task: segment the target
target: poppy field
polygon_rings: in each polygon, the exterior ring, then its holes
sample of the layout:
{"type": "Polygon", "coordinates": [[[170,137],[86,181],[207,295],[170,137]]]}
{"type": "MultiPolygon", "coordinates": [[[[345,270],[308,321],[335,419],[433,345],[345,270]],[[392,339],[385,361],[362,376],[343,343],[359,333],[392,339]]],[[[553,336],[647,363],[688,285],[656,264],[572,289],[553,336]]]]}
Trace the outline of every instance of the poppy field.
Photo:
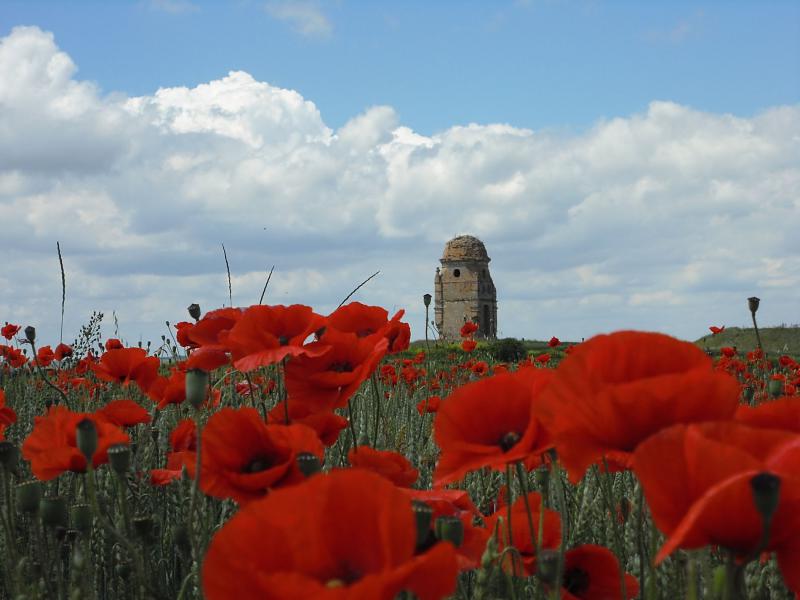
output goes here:
{"type": "Polygon", "coordinates": [[[793,356],[723,347],[718,355],[661,333],[619,331],[567,345],[553,336],[546,351],[501,359],[468,322],[459,341],[410,345],[410,329],[401,311],[392,317],[384,308],[352,302],[325,316],[304,305],[259,305],[203,311],[192,304],[188,319],[170,326],[158,349],[101,338],[97,314],[71,345],[38,339],[34,327],[5,322],[0,336],[0,598],[269,600],[606,599],[789,599],[800,593],[800,367],[793,356]]]}

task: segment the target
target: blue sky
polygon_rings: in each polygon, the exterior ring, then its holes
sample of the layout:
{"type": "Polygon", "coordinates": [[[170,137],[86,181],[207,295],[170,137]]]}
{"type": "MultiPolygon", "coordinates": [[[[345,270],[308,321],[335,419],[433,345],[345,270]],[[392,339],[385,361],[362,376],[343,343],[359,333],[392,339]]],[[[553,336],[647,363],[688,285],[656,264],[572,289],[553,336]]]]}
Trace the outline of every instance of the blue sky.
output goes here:
{"type": "Polygon", "coordinates": [[[92,2],[2,1],[0,32],[27,23],[55,33],[60,47],[78,64],[80,78],[96,81],[105,92],[120,91],[132,95],[150,94],[160,87],[192,86],[222,77],[230,70],[245,70],[262,82],[295,90],[316,103],[329,126],[337,128],[370,105],[388,104],[395,108],[404,124],[426,135],[460,123],[510,123],[518,127],[581,129],[601,119],[640,111],[653,99],[669,100],[707,111],[750,115],[767,107],[800,100],[800,2],[671,2],[513,1],[374,2],[346,0],[303,3],[181,0],[92,2]],[[310,24],[275,10],[286,4],[300,5],[320,18],[310,24]]]}
{"type": "Polygon", "coordinates": [[[61,290],[55,242],[61,243],[67,274],[66,339],[75,334],[93,309],[117,315],[121,337],[158,341],[167,321],[181,321],[190,302],[211,310],[229,303],[221,243],[230,258],[235,305],[257,302],[269,267],[275,265],[267,302],[308,304],[325,314],[369,274],[380,271],[353,299],[406,311],[415,339],[424,337],[423,293],[432,292],[434,272],[445,241],[458,234],[478,235],[487,245],[499,300],[498,326],[501,336],[572,340],[624,328],[655,330],[693,340],[705,334],[709,325],[749,325],[746,297],[760,296],[763,324],[797,323],[800,292],[800,2],[601,2],[542,0],[495,2],[374,2],[343,0],[60,2],[0,0],[0,223],[7,224],[0,239],[0,320],[35,325],[45,341],[58,331],[61,290]]]}

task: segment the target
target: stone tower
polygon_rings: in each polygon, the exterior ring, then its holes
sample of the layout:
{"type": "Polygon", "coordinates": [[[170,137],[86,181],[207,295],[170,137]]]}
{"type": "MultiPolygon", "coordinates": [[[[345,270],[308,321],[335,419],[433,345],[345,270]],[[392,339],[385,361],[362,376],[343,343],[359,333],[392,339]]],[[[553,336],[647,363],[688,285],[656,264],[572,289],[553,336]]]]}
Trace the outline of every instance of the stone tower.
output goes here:
{"type": "Polygon", "coordinates": [[[497,338],[497,309],[496,290],[489,271],[488,264],[490,259],[483,243],[475,237],[467,235],[460,235],[447,242],[441,260],[441,267],[437,268],[434,282],[435,296],[435,323],[441,338],[451,340],[459,338],[461,328],[465,322],[470,321],[477,323],[479,327],[476,337],[489,338],[497,338]]]}

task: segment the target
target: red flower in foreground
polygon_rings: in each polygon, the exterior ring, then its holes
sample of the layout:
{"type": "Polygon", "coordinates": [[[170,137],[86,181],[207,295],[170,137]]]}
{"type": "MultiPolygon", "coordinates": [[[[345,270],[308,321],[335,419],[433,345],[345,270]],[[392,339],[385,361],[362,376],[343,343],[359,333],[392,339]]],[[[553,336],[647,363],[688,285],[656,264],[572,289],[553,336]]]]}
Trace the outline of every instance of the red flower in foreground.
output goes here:
{"type": "Polygon", "coordinates": [[[459,480],[469,471],[488,466],[501,471],[507,464],[527,459],[551,447],[551,440],[537,419],[532,416],[532,407],[539,399],[539,395],[551,379],[552,371],[527,368],[512,373],[497,375],[468,384],[455,390],[441,406],[434,422],[434,435],[441,453],[434,475],[435,486],[459,480]]]}
{"type": "Polygon", "coordinates": [[[325,348],[304,346],[305,339],[324,325],[324,318],[317,314],[308,306],[300,305],[284,306],[280,305],[270,306],[255,305],[246,309],[233,327],[222,338],[224,343],[232,353],[235,367],[240,371],[248,372],[259,367],[277,363],[288,356],[319,355],[325,352],[325,348]]]}
{"type": "Polygon", "coordinates": [[[60,361],[73,355],[73,349],[68,345],[61,343],[55,348],[54,354],[56,360],[60,361]]]}
{"type": "MultiPolygon", "coordinates": [[[[530,492],[527,497],[531,513],[534,537],[531,533],[525,499],[521,496],[515,500],[511,507],[512,539],[513,545],[520,553],[524,574],[530,576],[536,574],[536,550],[539,533],[540,512],[543,508],[541,495],[537,492],[530,492]]],[[[544,508],[542,536],[542,549],[557,549],[561,543],[561,521],[559,512],[544,508]]],[[[496,526],[498,518],[502,516],[504,521],[503,529],[498,531],[498,535],[501,549],[505,547],[507,538],[507,507],[504,507],[485,519],[487,529],[493,532],[496,526]]],[[[506,569],[515,572],[519,575],[519,569],[509,555],[504,563],[506,569]]]]}
{"type": "Polygon", "coordinates": [[[350,450],[348,454],[348,460],[351,466],[371,471],[391,481],[399,487],[411,487],[418,479],[419,473],[406,458],[397,452],[376,450],[368,446],[362,445],[350,450]]]}
{"type": "Polygon", "coordinates": [[[674,426],[655,435],[640,445],[634,456],[634,470],[641,483],[655,523],[668,537],[655,559],[658,563],[678,548],[693,549],[715,544],[734,551],[740,558],[748,556],[759,547],[762,534],[762,518],[755,506],[751,483],[753,478],[766,473],[781,479],[777,507],[772,518],[769,540],[763,552],[776,552],[779,565],[789,588],[796,593],[800,591],[800,455],[800,439],[795,432],[749,427],[733,421],[674,426]]]}
{"type": "Polygon", "coordinates": [[[734,416],[734,420],[751,426],[786,430],[800,433],[800,397],[790,397],[786,396],[769,402],[763,403],[755,407],[744,405],[739,406],[734,416]]]}
{"type": "MultiPolygon", "coordinates": [[[[328,410],[314,411],[306,405],[296,402],[289,402],[289,424],[300,424],[308,426],[316,432],[321,442],[328,448],[335,444],[341,431],[347,426],[348,420],[328,410]]],[[[286,410],[284,402],[279,402],[267,415],[267,422],[271,424],[286,424],[286,410]]]]}
{"type": "Polygon", "coordinates": [[[0,335],[6,339],[10,341],[20,330],[22,326],[10,324],[7,322],[0,330],[0,335]]]}
{"type": "MultiPolygon", "coordinates": [[[[562,599],[567,600],[616,600],[620,598],[620,581],[618,560],[610,550],[604,547],[586,544],[567,551],[564,556],[564,571],[562,583],[562,599]]],[[[639,593],[639,584],[637,579],[629,574],[625,574],[625,581],[626,594],[628,599],[636,598],[639,593]]]]}
{"type": "Polygon", "coordinates": [[[97,430],[98,438],[97,448],[92,458],[93,467],[97,467],[108,462],[108,448],[113,445],[130,443],[129,436],[118,427],[105,419],[102,415],[73,412],[62,406],[55,406],[44,416],[35,417],[33,430],[23,443],[22,450],[23,457],[30,462],[33,474],[40,480],[51,480],[66,471],[85,472],[87,465],[86,458],[77,447],[76,438],[76,428],[79,422],[87,418],[93,421],[97,430]]]}
{"type": "Polygon", "coordinates": [[[240,510],[213,538],[203,565],[203,588],[209,600],[304,600],[308,598],[323,600],[393,600],[401,590],[410,590],[421,600],[440,600],[455,591],[457,570],[455,551],[450,543],[439,543],[423,554],[415,556],[416,530],[410,499],[389,482],[374,474],[354,469],[315,476],[300,485],[277,492],[240,510]]]}
{"type": "Polygon", "coordinates": [[[606,458],[612,469],[629,468],[632,454],[640,442],[671,424],[731,418],[738,405],[739,384],[731,375],[713,370],[711,359],[696,345],[657,333],[623,331],[607,335],[600,335],[581,344],[561,362],[551,383],[533,409],[554,437],[559,457],[574,483],[580,480],[589,466],[606,458]]]}
{"type": "Polygon", "coordinates": [[[255,408],[234,409],[225,407],[210,418],[202,433],[202,445],[200,487],[206,494],[219,498],[231,498],[241,504],[265,496],[270,489],[300,482],[305,478],[297,464],[297,455],[304,452],[314,454],[322,461],[324,457],[324,447],[313,430],[303,425],[267,425],[255,408]]]}

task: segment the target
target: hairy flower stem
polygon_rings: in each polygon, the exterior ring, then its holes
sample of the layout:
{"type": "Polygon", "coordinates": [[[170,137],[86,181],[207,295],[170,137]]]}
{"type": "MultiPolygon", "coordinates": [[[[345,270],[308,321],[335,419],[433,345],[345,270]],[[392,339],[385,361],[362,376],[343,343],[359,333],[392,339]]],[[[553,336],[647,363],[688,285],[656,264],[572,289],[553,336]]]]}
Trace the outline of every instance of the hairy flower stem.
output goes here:
{"type": "Polygon", "coordinates": [[[381,400],[376,376],[374,372],[371,375],[371,383],[375,407],[375,411],[374,432],[372,446],[377,449],[378,445],[379,425],[381,415],[380,411],[381,407],[381,400]]]}
{"type": "Polygon", "coordinates": [[[358,445],[354,425],[354,419],[353,414],[352,403],[350,398],[348,398],[347,406],[348,408],[348,421],[349,429],[351,434],[353,450],[356,454],[358,445]]]}
{"type": "Polygon", "coordinates": [[[70,407],[68,397],[63,390],[51,382],[39,363],[37,353],[35,342],[29,342],[31,346],[33,357],[33,361],[39,375],[46,384],[60,395],[64,402],[65,406],[70,407]]]}
{"type": "Polygon", "coordinates": [[[552,470],[551,478],[555,481],[556,489],[556,500],[561,518],[561,543],[559,547],[556,573],[558,574],[558,582],[553,588],[553,594],[554,600],[558,600],[560,597],[561,579],[564,568],[565,558],[565,550],[569,534],[568,514],[565,491],[558,461],[554,459],[552,462],[552,470]]]}
{"type": "Polygon", "coordinates": [[[196,576],[197,586],[201,591],[200,595],[202,596],[201,578],[200,577],[201,550],[197,540],[195,529],[196,522],[194,516],[197,501],[199,494],[201,467],[201,430],[202,426],[200,409],[194,409],[194,419],[196,431],[196,450],[195,475],[191,489],[189,510],[187,514],[187,526],[192,554],[192,573],[196,576]]]}
{"type": "MultiPolygon", "coordinates": [[[[535,550],[537,561],[538,559],[541,548],[538,542],[537,532],[534,526],[533,521],[532,513],[528,498],[527,475],[522,461],[518,461],[516,464],[516,469],[521,488],[521,492],[526,510],[526,512],[531,541],[535,543],[535,550]]],[[[544,506],[540,505],[540,514],[544,514],[544,506]]]]}

